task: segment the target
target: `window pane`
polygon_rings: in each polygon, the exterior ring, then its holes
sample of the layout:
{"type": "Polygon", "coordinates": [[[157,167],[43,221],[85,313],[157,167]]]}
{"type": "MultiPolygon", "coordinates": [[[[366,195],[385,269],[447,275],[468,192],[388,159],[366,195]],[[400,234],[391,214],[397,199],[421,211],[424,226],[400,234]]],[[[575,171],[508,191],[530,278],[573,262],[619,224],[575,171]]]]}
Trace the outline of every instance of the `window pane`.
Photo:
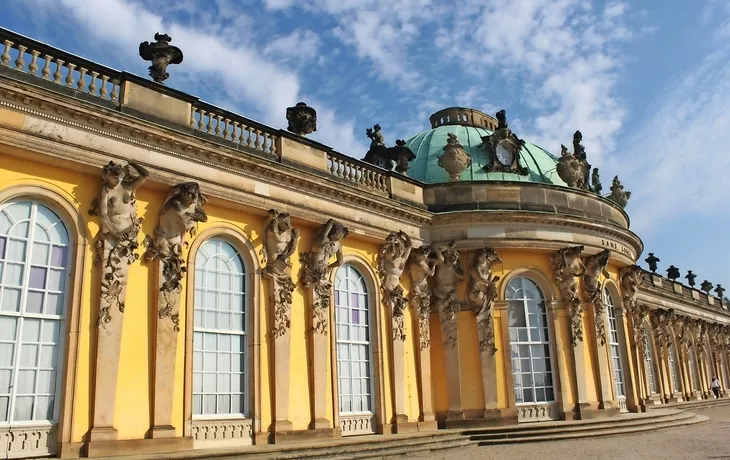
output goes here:
{"type": "Polygon", "coordinates": [[[32,256],[32,263],[40,265],[48,265],[49,245],[40,243],[34,243],[33,247],[32,256]]]}
{"type": "Polygon", "coordinates": [[[52,251],[51,261],[51,265],[57,267],[65,267],[67,263],[67,247],[63,247],[53,246],[52,251]]]}
{"type": "Polygon", "coordinates": [[[14,240],[10,239],[8,243],[8,247],[6,255],[6,260],[25,262],[26,243],[24,241],[14,240]]]}
{"type": "Polygon", "coordinates": [[[42,313],[44,293],[40,292],[35,292],[29,291],[27,294],[25,311],[28,313],[38,314],[42,313]]]}

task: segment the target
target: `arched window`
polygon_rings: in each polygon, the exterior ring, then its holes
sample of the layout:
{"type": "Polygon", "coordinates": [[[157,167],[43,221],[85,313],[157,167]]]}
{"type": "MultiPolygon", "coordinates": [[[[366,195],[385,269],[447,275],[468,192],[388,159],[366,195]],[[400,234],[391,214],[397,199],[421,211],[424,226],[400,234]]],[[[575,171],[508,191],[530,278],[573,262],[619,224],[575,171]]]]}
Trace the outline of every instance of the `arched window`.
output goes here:
{"type": "Polygon", "coordinates": [[[335,280],[335,315],[336,329],[335,334],[338,376],[339,408],[341,415],[365,414],[374,413],[373,394],[372,359],[371,321],[367,286],[363,277],[353,266],[346,264],[337,269],[335,280]]]}
{"type": "Polygon", "coordinates": [[[649,391],[653,394],[658,393],[658,389],[656,377],[655,377],[653,364],[655,361],[655,357],[653,348],[651,343],[648,338],[651,337],[651,330],[644,323],[644,329],[647,339],[645,357],[646,372],[648,377],[649,391]]]}
{"type": "Polygon", "coordinates": [[[199,249],[196,258],[194,309],[193,362],[193,415],[198,417],[245,416],[248,412],[247,340],[247,324],[246,271],[242,260],[236,249],[223,238],[213,237],[204,242],[199,249]]]}
{"type": "Polygon", "coordinates": [[[679,373],[677,370],[677,362],[676,351],[670,339],[670,341],[667,346],[668,352],[668,358],[673,390],[675,393],[680,391],[679,382],[678,377],[679,373]]]}
{"type": "Polygon", "coordinates": [[[607,288],[604,291],[604,302],[606,306],[606,311],[608,318],[608,343],[610,351],[612,367],[614,378],[614,384],[615,396],[618,398],[625,398],[626,394],[623,367],[621,359],[619,340],[619,333],[613,297],[607,288]]]}
{"type": "Polygon", "coordinates": [[[532,281],[523,277],[517,277],[510,281],[506,293],[506,298],[509,302],[508,312],[511,353],[515,398],[516,403],[530,403],[553,402],[555,397],[553,383],[548,329],[544,297],[536,284],[532,281]]]}
{"type": "Polygon", "coordinates": [[[692,387],[695,391],[699,390],[699,380],[697,362],[697,358],[695,349],[694,345],[689,345],[689,353],[690,363],[692,382],[692,387]]]}
{"type": "Polygon", "coordinates": [[[70,244],[68,232],[58,215],[38,201],[14,201],[0,208],[0,425],[15,422],[57,422],[63,357],[62,331],[65,323],[67,298],[66,283],[70,270],[68,257],[70,244]]]}

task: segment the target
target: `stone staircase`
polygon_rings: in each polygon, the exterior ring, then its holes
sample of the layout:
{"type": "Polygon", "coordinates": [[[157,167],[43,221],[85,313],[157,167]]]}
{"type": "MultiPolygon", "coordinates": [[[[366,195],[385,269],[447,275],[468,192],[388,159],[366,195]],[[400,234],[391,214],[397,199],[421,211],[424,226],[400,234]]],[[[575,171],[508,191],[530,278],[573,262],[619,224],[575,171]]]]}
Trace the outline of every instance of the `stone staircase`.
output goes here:
{"type": "MultiPolygon", "coordinates": [[[[291,460],[320,459],[337,460],[394,457],[422,452],[452,449],[472,445],[486,446],[500,444],[511,444],[627,434],[690,425],[707,421],[708,417],[690,412],[676,406],[671,408],[659,406],[647,413],[637,414],[625,414],[617,417],[579,421],[566,421],[523,423],[518,425],[487,427],[462,430],[441,430],[437,432],[390,436],[361,436],[303,444],[258,446],[249,448],[229,448],[197,450],[182,452],[125,456],[121,460],[180,460],[184,459],[251,460],[291,460]]],[[[694,409],[709,407],[710,400],[690,403],[694,409]]]]}
{"type": "Polygon", "coordinates": [[[730,397],[726,396],[719,399],[710,398],[712,399],[689,401],[678,403],[674,403],[667,405],[649,406],[649,410],[653,411],[665,409],[685,410],[696,411],[718,406],[722,406],[730,404],[730,397]]]}

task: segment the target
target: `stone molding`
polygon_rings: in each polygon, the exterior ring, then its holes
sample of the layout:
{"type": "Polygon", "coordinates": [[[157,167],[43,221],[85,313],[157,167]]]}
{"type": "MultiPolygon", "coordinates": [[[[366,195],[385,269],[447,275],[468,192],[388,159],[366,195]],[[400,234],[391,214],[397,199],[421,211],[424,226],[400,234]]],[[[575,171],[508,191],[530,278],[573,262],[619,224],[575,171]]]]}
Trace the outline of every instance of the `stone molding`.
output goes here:
{"type": "Polygon", "coordinates": [[[561,418],[558,403],[546,403],[542,404],[520,404],[516,406],[517,411],[518,422],[533,422],[559,420],[561,418]]]}
{"type": "Polygon", "coordinates": [[[375,414],[365,414],[361,415],[352,415],[340,416],[340,429],[343,436],[355,435],[372,434],[376,432],[376,426],[375,428],[376,418],[375,414]]]}
{"type": "Polygon", "coordinates": [[[232,441],[240,441],[240,444],[247,445],[252,443],[253,433],[253,420],[249,418],[243,419],[213,420],[193,420],[191,433],[196,445],[222,444],[232,441]]]}

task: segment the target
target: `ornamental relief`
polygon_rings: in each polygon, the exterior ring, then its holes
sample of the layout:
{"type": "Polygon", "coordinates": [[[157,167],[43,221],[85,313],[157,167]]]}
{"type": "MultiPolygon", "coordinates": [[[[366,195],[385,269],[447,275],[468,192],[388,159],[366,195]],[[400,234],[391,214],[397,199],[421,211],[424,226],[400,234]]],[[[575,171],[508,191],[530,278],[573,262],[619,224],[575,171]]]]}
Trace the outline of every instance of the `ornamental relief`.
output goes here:
{"type": "Polygon", "coordinates": [[[462,268],[459,254],[455,242],[451,242],[448,246],[439,249],[444,259],[437,264],[435,274],[435,287],[433,293],[433,303],[439,313],[442,335],[443,348],[452,349],[457,345],[457,332],[456,313],[460,310],[461,306],[457,299],[456,292],[457,285],[464,279],[464,273],[462,268]]]}
{"type": "Polygon", "coordinates": [[[611,255],[610,250],[606,249],[595,255],[584,257],[582,261],[583,267],[582,282],[583,291],[587,302],[593,304],[594,308],[594,314],[597,339],[601,345],[605,345],[606,341],[606,335],[604,317],[605,308],[602,289],[601,290],[600,275],[603,274],[607,279],[611,275],[605,270],[611,255]]]}
{"type": "Polygon", "coordinates": [[[577,283],[575,278],[583,273],[583,263],[580,256],[584,248],[583,246],[561,248],[551,258],[551,263],[555,281],[559,288],[561,297],[568,305],[568,309],[571,320],[571,335],[572,345],[576,346],[578,342],[583,340],[583,333],[581,303],[578,293],[577,283]]]}
{"type": "Polygon", "coordinates": [[[444,261],[444,257],[440,250],[436,246],[428,245],[424,245],[412,251],[408,262],[409,272],[411,279],[411,293],[410,301],[413,308],[418,313],[419,323],[419,328],[420,350],[428,349],[431,345],[430,338],[431,289],[429,285],[429,281],[435,274],[436,268],[438,264],[444,261]]]}
{"type": "Polygon", "coordinates": [[[381,283],[381,289],[383,296],[383,302],[392,314],[393,340],[405,341],[404,322],[404,309],[406,305],[403,288],[400,284],[400,279],[412,250],[412,241],[406,233],[401,231],[391,233],[386,237],[386,241],[378,253],[377,260],[378,273],[381,283]]]}
{"type": "Polygon", "coordinates": [[[481,352],[488,352],[493,355],[496,351],[492,313],[492,308],[497,295],[497,282],[501,280],[499,276],[494,276],[492,272],[492,264],[502,261],[500,257],[494,250],[485,247],[476,251],[475,255],[469,270],[469,278],[467,292],[469,307],[476,317],[479,340],[479,347],[481,352]]]}

